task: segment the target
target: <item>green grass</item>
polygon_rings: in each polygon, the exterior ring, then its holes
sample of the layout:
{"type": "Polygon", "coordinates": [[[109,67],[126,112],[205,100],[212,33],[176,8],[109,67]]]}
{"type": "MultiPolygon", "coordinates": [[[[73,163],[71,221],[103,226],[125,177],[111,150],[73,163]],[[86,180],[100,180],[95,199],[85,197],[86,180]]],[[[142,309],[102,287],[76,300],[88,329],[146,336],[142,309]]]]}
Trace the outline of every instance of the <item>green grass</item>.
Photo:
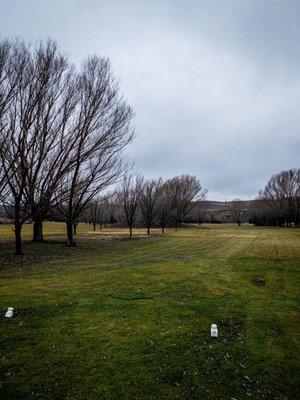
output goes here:
{"type": "Polygon", "coordinates": [[[169,229],[164,237],[156,230],[151,238],[146,237],[144,230],[136,230],[134,239],[130,241],[126,230],[107,230],[93,234],[90,225],[79,226],[78,247],[70,249],[64,245],[64,224],[47,223],[44,230],[49,243],[39,244],[30,243],[31,226],[24,226],[24,257],[14,257],[11,227],[0,225],[0,321],[1,399],[116,399],[121,400],[156,399],[296,399],[299,367],[299,327],[297,323],[299,290],[300,229],[256,228],[252,226],[207,225],[182,229],[177,232],[169,229]],[[210,338],[210,323],[218,323],[219,339],[210,338]],[[16,309],[14,318],[8,321],[3,317],[8,305],[16,309]],[[258,288],[251,281],[256,277],[265,279],[266,285],[258,288]]]}

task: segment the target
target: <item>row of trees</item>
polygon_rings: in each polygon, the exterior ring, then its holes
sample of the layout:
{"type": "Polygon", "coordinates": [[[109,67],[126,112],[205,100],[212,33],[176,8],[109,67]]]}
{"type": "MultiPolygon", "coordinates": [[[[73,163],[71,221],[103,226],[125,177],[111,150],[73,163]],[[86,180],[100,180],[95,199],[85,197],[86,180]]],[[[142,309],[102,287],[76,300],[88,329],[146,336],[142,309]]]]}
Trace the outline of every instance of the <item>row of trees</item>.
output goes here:
{"type": "Polygon", "coordinates": [[[245,201],[235,199],[218,207],[214,202],[203,202],[206,196],[206,191],[195,177],[185,175],[170,179],[163,183],[162,179],[145,181],[140,174],[135,177],[131,175],[126,177],[122,187],[112,202],[105,201],[97,206],[102,211],[100,220],[106,214],[106,222],[111,221],[126,222],[132,236],[132,227],[137,221],[146,227],[149,235],[152,224],[162,227],[162,233],[166,225],[172,225],[177,229],[181,222],[204,223],[215,223],[228,222],[240,225],[245,222],[261,225],[286,226],[284,227],[299,226],[300,210],[300,169],[290,169],[279,173],[271,177],[264,189],[259,194],[257,200],[245,201]],[[109,211],[113,206],[114,212],[109,211]]]}
{"type": "Polygon", "coordinates": [[[89,57],[83,62],[80,71],[71,65],[66,55],[60,52],[55,42],[48,40],[34,45],[20,40],[10,41],[1,40],[0,45],[0,200],[14,224],[16,254],[22,254],[21,231],[25,221],[32,220],[34,225],[33,234],[33,241],[43,241],[43,221],[53,208],[59,211],[67,226],[69,246],[74,245],[73,228],[92,199],[118,180],[124,172],[124,164],[122,158],[122,150],[132,140],[133,134],[131,127],[133,112],[120,95],[118,84],[113,76],[108,59],[96,56],[89,57]]]}
{"type": "Polygon", "coordinates": [[[95,230],[97,224],[104,225],[109,223],[113,224],[116,219],[120,222],[125,223],[129,229],[130,237],[132,237],[132,232],[134,225],[138,222],[142,224],[147,230],[148,236],[153,225],[160,226],[163,234],[166,226],[173,225],[176,230],[196,205],[196,201],[204,199],[207,191],[202,186],[200,182],[195,176],[185,175],[179,176],[163,181],[161,178],[156,180],[145,180],[141,174],[126,174],[122,184],[113,196],[109,196],[103,199],[97,200],[88,208],[85,216],[85,220],[93,224],[95,230]]]}

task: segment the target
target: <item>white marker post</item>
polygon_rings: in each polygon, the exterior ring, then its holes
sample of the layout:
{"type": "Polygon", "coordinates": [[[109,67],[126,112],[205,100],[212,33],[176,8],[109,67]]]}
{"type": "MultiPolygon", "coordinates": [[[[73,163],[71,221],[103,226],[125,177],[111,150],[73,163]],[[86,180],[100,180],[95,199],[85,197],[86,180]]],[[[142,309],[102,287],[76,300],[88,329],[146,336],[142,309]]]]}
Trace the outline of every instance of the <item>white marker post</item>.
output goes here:
{"type": "Polygon", "coordinates": [[[6,318],[11,318],[13,315],[14,308],[10,307],[9,307],[5,315],[6,318]]]}
{"type": "Polygon", "coordinates": [[[211,337],[218,337],[218,329],[216,324],[211,324],[211,337]]]}

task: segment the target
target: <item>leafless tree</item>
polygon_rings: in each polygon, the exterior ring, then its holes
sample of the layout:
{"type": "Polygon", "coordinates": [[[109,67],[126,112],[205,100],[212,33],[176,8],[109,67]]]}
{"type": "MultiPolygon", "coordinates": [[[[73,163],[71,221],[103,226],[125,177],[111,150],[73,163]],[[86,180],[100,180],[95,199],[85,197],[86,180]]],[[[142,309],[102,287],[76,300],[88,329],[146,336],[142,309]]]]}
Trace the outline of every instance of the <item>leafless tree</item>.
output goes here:
{"type": "Polygon", "coordinates": [[[117,209],[118,204],[117,203],[117,193],[115,192],[111,193],[110,192],[107,196],[106,207],[106,211],[107,221],[111,226],[112,229],[116,221],[117,209]]]}
{"type": "Polygon", "coordinates": [[[230,204],[230,214],[231,212],[233,222],[238,224],[240,227],[244,216],[244,211],[243,206],[241,200],[237,198],[238,199],[234,199],[230,204]]]}
{"type": "Polygon", "coordinates": [[[143,224],[147,229],[147,234],[150,235],[150,230],[157,215],[159,210],[159,203],[158,201],[162,184],[162,178],[157,180],[148,180],[143,183],[141,187],[140,199],[139,203],[141,214],[141,219],[143,224]]]}
{"type": "Polygon", "coordinates": [[[168,224],[170,220],[171,213],[172,207],[172,200],[169,195],[169,191],[166,184],[164,182],[161,186],[160,184],[157,202],[158,203],[157,208],[157,218],[163,234],[165,233],[165,228],[168,224]]]}
{"type": "Polygon", "coordinates": [[[31,212],[26,193],[30,168],[30,163],[31,157],[39,132],[37,129],[39,102],[42,97],[45,90],[45,80],[41,71],[41,67],[32,56],[30,49],[23,41],[16,41],[10,44],[10,51],[6,55],[9,60],[1,60],[2,71],[1,86],[1,91],[5,92],[1,96],[0,133],[0,157],[2,180],[5,180],[5,187],[4,194],[1,190],[1,200],[10,211],[14,224],[16,250],[16,254],[22,254],[21,231],[23,223],[30,217],[31,212]],[[10,101],[2,102],[3,98],[10,101]]]}
{"type": "Polygon", "coordinates": [[[105,219],[105,210],[106,212],[104,201],[105,203],[105,199],[99,198],[94,200],[87,210],[87,216],[88,220],[93,226],[93,230],[96,231],[96,227],[98,223],[99,224],[101,229],[102,226],[105,219]]]}
{"type": "Polygon", "coordinates": [[[297,226],[299,226],[300,206],[300,169],[294,169],[283,171],[278,174],[272,176],[268,182],[264,190],[260,194],[260,199],[264,201],[264,205],[268,207],[276,219],[278,225],[286,225],[291,226],[293,222],[297,226]]]}
{"type": "Polygon", "coordinates": [[[138,174],[134,175],[135,174],[126,174],[123,181],[122,185],[118,193],[118,200],[122,208],[124,215],[125,221],[128,226],[130,234],[130,240],[132,237],[132,229],[136,219],[136,214],[139,203],[141,191],[141,187],[143,183],[143,179],[142,175],[138,174]]]}
{"type": "Polygon", "coordinates": [[[76,140],[76,145],[73,151],[74,167],[61,186],[61,192],[66,195],[66,200],[58,205],[65,219],[67,226],[68,244],[71,246],[75,245],[72,226],[74,220],[78,219],[92,199],[117,180],[124,171],[121,155],[122,150],[131,140],[133,136],[130,126],[130,122],[133,114],[130,108],[120,97],[118,86],[112,75],[109,60],[95,56],[90,58],[84,63],[82,71],[77,80],[77,90],[79,97],[74,133],[76,140]]]}
{"type": "Polygon", "coordinates": [[[61,183],[65,176],[74,166],[74,161],[71,156],[76,144],[76,139],[74,133],[74,127],[72,123],[73,114],[76,109],[77,95],[75,84],[74,71],[69,65],[66,57],[58,51],[56,43],[49,40],[40,43],[34,55],[34,62],[38,67],[38,73],[42,76],[44,90],[37,102],[37,114],[33,128],[35,132],[35,141],[29,154],[28,165],[29,169],[28,174],[25,195],[31,208],[31,217],[34,223],[33,228],[33,241],[43,241],[42,222],[52,206],[60,200],[55,196],[57,187],[61,183]]]}
{"type": "Polygon", "coordinates": [[[21,254],[21,229],[24,222],[30,218],[34,220],[34,240],[42,240],[42,222],[51,207],[59,208],[66,219],[69,245],[74,245],[73,230],[80,218],[81,214],[91,199],[117,180],[123,171],[121,152],[124,147],[129,143],[133,136],[130,123],[133,113],[119,94],[118,85],[112,75],[109,60],[94,56],[86,60],[79,74],[69,64],[67,58],[58,51],[55,43],[49,40],[34,46],[23,41],[7,42],[0,42],[0,199],[6,206],[14,220],[16,241],[16,252],[21,254]]]}
{"type": "Polygon", "coordinates": [[[171,200],[172,215],[175,227],[176,230],[184,219],[187,214],[191,211],[196,204],[196,200],[201,199],[205,196],[207,191],[202,186],[199,180],[194,176],[187,175],[183,175],[170,179],[165,183],[168,196],[171,200]]]}
{"type": "MultiPolygon", "coordinates": [[[[4,202],[16,200],[16,189],[19,184],[22,194],[23,218],[32,218],[34,222],[34,240],[41,239],[42,235],[41,225],[44,214],[50,209],[54,190],[58,181],[63,175],[67,164],[66,159],[70,149],[65,144],[73,142],[72,133],[67,134],[65,129],[72,110],[75,91],[74,84],[72,94],[72,70],[69,66],[66,57],[59,53],[55,42],[48,40],[44,42],[40,42],[35,46],[28,42],[17,40],[4,43],[5,52],[1,42],[0,49],[1,64],[0,71],[1,98],[0,113],[1,133],[0,137],[2,152],[1,160],[0,185],[6,177],[6,187],[9,187],[10,196],[6,194],[4,202]],[[14,168],[23,164],[21,179],[20,171],[14,168]],[[12,181],[10,175],[15,176],[12,181]],[[10,148],[10,142],[14,147],[10,148]],[[26,214],[24,211],[26,202],[26,214]]],[[[14,215],[17,219],[18,212],[14,215]]]]}

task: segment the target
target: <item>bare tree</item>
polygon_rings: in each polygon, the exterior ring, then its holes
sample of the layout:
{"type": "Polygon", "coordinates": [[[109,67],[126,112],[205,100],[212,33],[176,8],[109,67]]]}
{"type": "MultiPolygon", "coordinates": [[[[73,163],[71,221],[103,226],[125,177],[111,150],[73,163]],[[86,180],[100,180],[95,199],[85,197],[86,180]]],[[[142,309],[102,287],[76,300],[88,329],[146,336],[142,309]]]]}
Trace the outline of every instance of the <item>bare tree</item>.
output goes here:
{"type": "Polygon", "coordinates": [[[11,49],[8,55],[8,62],[1,60],[1,65],[5,72],[2,71],[1,90],[5,93],[0,97],[5,99],[10,98],[9,102],[1,102],[0,127],[0,154],[1,172],[2,176],[1,180],[5,182],[6,189],[1,194],[1,200],[9,211],[14,224],[16,250],[16,254],[22,254],[21,231],[23,224],[30,216],[30,208],[26,196],[26,192],[29,174],[31,155],[37,139],[39,132],[36,128],[39,102],[45,90],[45,80],[40,70],[40,66],[33,58],[29,47],[23,42],[17,41],[11,44],[11,49]]]}
{"type": "Polygon", "coordinates": [[[268,207],[276,219],[277,225],[284,225],[291,226],[293,222],[297,226],[299,225],[300,205],[300,169],[294,169],[283,171],[278,174],[272,176],[268,182],[264,190],[260,194],[260,199],[264,201],[264,205],[268,207]]]}
{"type": "Polygon", "coordinates": [[[16,252],[21,254],[21,229],[24,222],[31,217],[34,222],[34,240],[42,240],[42,221],[53,206],[60,209],[66,219],[69,245],[74,245],[73,231],[89,201],[97,194],[116,181],[123,171],[121,152],[133,137],[130,124],[133,113],[119,94],[118,86],[113,77],[108,59],[93,56],[86,60],[80,73],[76,74],[64,55],[59,52],[55,43],[49,40],[33,48],[30,44],[21,41],[9,42],[1,42],[0,49],[0,196],[15,223],[16,252]]]}
{"type": "Polygon", "coordinates": [[[243,206],[241,200],[237,198],[238,199],[234,199],[230,204],[230,212],[232,216],[233,222],[238,224],[240,227],[241,225],[244,214],[244,211],[243,206]]]}
{"type": "Polygon", "coordinates": [[[176,231],[182,222],[187,214],[191,211],[196,204],[196,200],[201,199],[205,197],[207,191],[202,186],[199,180],[194,176],[186,175],[182,175],[168,180],[165,185],[168,193],[168,196],[171,200],[172,215],[176,231]]]}
{"type": "Polygon", "coordinates": [[[105,210],[103,204],[103,199],[99,198],[94,200],[87,210],[87,214],[88,220],[93,226],[93,230],[96,231],[96,227],[98,223],[99,224],[101,229],[103,222],[105,218],[104,214],[105,210]]]}
{"type": "Polygon", "coordinates": [[[147,228],[147,234],[150,235],[150,230],[155,219],[159,211],[158,202],[160,191],[162,184],[162,178],[157,180],[148,180],[143,183],[141,187],[140,199],[139,204],[141,212],[141,217],[143,225],[147,228]]]}
{"type": "Polygon", "coordinates": [[[65,219],[67,225],[68,245],[75,246],[72,227],[73,221],[78,219],[91,200],[119,178],[123,171],[121,153],[123,149],[131,140],[133,135],[129,125],[133,114],[129,106],[120,98],[118,86],[112,76],[109,60],[94,56],[90,58],[84,63],[82,73],[78,76],[77,90],[79,97],[74,133],[76,140],[76,146],[73,152],[74,166],[61,187],[61,192],[66,194],[66,200],[58,205],[65,219]]]}
{"type": "Polygon", "coordinates": [[[141,187],[143,183],[143,179],[142,175],[138,174],[135,175],[131,174],[126,174],[124,178],[123,183],[118,193],[118,200],[122,208],[124,215],[126,223],[128,226],[130,234],[130,240],[132,237],[132,229],[136,219],[136,214],[139,202],[141,190],[141,187]]]}
{"type": "Polygon", "coordinates": [[[170,219],[172,203],[172,199],[170,198],[168,189],[166,185],[167,184],[162,184],[159,189],[158,197],[157,204],[158,202],[157,209],[157,218],[163,234],[165,233],[165,228],[167,225],[170,219]]]}
{"type": "Polygon", "coordinates": [[[107,204],[108,210],[107,208],[108,217],[108,221],[110,224],[112,229],[116,221],[117,207],[117,193],[114,193],[108,196],[107,204]]]}
{"type": "MultiPolygon", "coordinates": [[[[16,187],[22,182],[22,201],[26,206],[26,214],[23,207],[23,216],[34,220],[34,241],[42,237],[41,223],[44,215],[51,207],[51,200],[58,181],[63,175],[67,157],[70,149],[66,146],[67,138],[72,142],[72,134],[66,135],[65,128],[73,106],[73,101],[75,90],[71,91],[72,71],[68,64],[66,57],[59,53],[55,42],[48,40],[35,45],[19,40],[4,44],[11,51],[2,51],[3,46],[0,45],[1,64],[0,69],[1,101],[0,110],[2,161],[0,184],[6,178],[6,187],[9,186],[11,196],[15,196],[16,187]],[[23,165],[21,180],[19,170],[14,170],[14,166],[23,165]],[[14,181],[9,178],[10,174],[14,175],[14,181]],[[13,143],[14,148],[9,148],[9,143],[13,143]],[[10,59],[5,62],[5,55],[10,59]]],[[[17,218],[18,212],[14,214],[17,218]]]]}
{"type": "Polygon", "coordinates": [[[33,128],[36,132],[34,144],[29,154],[28,163],[29,168],[25,194],[31,209],[31,217],[33,221],[33,241],[43,241],[42,222],[53,205],[59,201],[55,196],[57,187],[62,181],[66,173],[72,169],[74,162],[70,156],[76,144],[73,127],[71,122],[76,105],[77,99],[73,69],[69,65],[65,56],[58,52],[56,43],[49,40],[40,43],[34,55],[34,63],[39,66],[38,71],[42,78],[44,90],[37,102],[37,113],[33,128]]]}

